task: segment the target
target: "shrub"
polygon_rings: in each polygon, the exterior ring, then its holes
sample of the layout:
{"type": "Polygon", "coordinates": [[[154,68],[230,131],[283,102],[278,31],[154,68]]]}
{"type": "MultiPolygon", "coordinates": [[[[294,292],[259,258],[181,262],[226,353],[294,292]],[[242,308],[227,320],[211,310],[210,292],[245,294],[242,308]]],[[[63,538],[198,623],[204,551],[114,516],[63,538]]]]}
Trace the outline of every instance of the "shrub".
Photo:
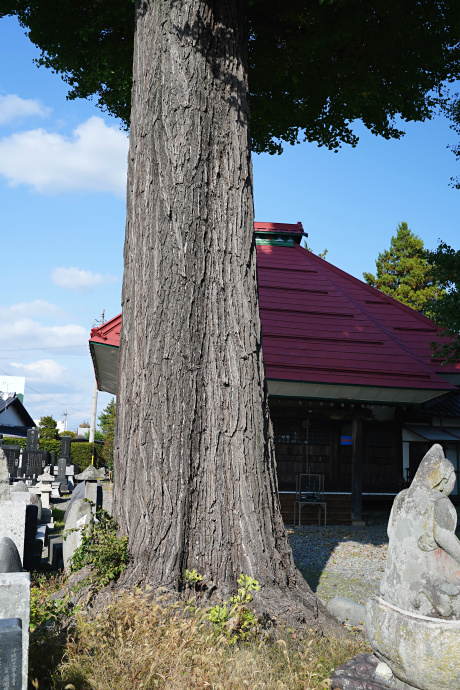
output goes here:
{"type": "Polygon", "coordinates": [[[125,568],[129,560],[128,537],[117,537],[118,525],[108,513],[102,509],[97,511],[96,520],[91,522],[89,532],[83,532],[81,545],[77,548],[72,557],[70,565],[72,573],[90,565],[92,573],[89,581],[96,589],[100,589],[118,578],[125,568]]]}
{"type": "MultiPolygon", "coordinates": [[[[70,444],[70,454],[72,463],[78,466],[81,472],[82,471],[91,464],[93,452],[93,444],[86,442],[75,442],[70,444]]],[[[98,446],[94,443],[94,466],[99,468],[99,451],[98,446]]]]}
{"type": "Polygon", "coordinates": [[[27,440],[26,438],[22,438],[6,437],[4,435],[3,441],[5,445],[14,445],[18,446],[18,445],[23,449],[27,448],[26,447],[27,440]]]}
{"type": "Polygon", "coordinates": [[[45,439],[39,438],[39,450],[48,450],[50,453],[54,451],[56,455],[56,463],[58,459],[60,452],[61,444],[60,440],[54,439],[45,439]]]}

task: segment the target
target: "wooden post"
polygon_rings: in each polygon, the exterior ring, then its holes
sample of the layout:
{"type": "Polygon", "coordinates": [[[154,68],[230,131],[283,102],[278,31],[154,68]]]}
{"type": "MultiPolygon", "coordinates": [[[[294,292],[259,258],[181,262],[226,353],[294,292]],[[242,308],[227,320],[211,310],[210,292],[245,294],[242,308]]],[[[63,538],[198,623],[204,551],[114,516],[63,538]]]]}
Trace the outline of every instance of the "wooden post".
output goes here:
{"type": "Polygon", "coordinates": [[[358,418],[354,418],[352,424],[352,513],[352,524],[364,524],[362,520],[362,468],[363,454],[362,431],[362,420],[358,418]]]}

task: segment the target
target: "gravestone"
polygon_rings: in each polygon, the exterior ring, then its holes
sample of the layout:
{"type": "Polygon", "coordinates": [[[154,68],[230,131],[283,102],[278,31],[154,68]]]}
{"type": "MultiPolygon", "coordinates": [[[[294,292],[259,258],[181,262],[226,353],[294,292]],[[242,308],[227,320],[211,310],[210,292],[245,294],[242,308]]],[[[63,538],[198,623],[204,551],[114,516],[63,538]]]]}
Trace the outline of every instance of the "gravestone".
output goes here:
{"type": "Polygon", "coordinates": [[[24,551],[25,528],[26,518],[26,512],[27,504],[24,502],[11,501],[0,501],[0,538],[5,537],[10,537],[16,545],[22,561],[24,551]]]}
{"type": "Polygon", "coordinates": [[[58,461],[58,471],[57,475],[56,480],[60,485],[60,491],[67,494],[69,490],[68,485],[68,481],[66,475],[67,461],[65,457],[60,457],[58,461]]]}
{"type": "Polygon", "coordinates": [[[27,429],[27,436],[26,451],[34,451],[38,450],[39,433],[39,429],[35,428],[27,429]]]}
{"type": "Polygon", "coordinates": [[[21,480],[19,480],[12,485],[10,489],[10,494],[19,493],[28,493],[28,488],[26,484],[21,480]]]}
{"type": "Polygon", "coordinates": [[[20,618],[21,622],[22,634],[22,685],[17,686],[23,690],[27,690],[28,686],[28,660],[29,638],[30,604],[30,574],[25,572],[11,572],[7,573],[0,573],[0,619],[20,618]]]}
{"type": "Polygon", "coordinates": [[[11,501],[10,491],[9,486],[9,479],[7,461],[4,451],[0,447],[0,502],[4,502],[11,501]]]}
{"type": "Polygon", "coordinates": [[[0,619],[0,690],[21,690],[23,686],[22,669],[22,621],[18,618],[0,619]]]}
{"type": "Polygon", "coordinates": [[[61,441],[60,458],[65,458],[68,464],[72,463],[71,462],[70,450],[71,438],[70,436],[62,436],[61,441]]]}
{"type": "Polygon", "coordinates": [[[63,547],[63,553],[64,567],[67,573],[70,569],[70,561],[76,549],[81,545],[83,532],[88,530],[92,516],[90,503],[80,498],[75,501],[70,508],[65,524],[63,547]]]}
{"type": "Polygon", "coordinates": [[[23,565],[25,570],[32,571],[37,569],[40,565],[43,545],[41,541],[36,540],[37,527],[38,521],[38,505],[28,504],[26,507],[25,526],[24,535],[24,552],[23,565]]]}
{"type": "Polygon", "coordinates": [[[8,537],[3,537],[0,541],[0,573],[22,572],[23,569],[18,551],[13,541],[8,537]]]}
{"type": "Polygon", "coordinates": [[[7,462],[8,472],[11,477],[17,477],[18,473],[20,454],[20,446],[16,445],[2,445],[2,449],[5,454],[7,462]]]}
{"type": "Polygon", "coordinates": [[[26,450],[23,454],[23,466],[25,466],[25,473],[26,477],[36,477],[43,473],[45,466],[50,462],[50,453],[46,450],[26,450]]]}
{"type": "Polygon", "coordinates": [[[67,506],[64,516],[64,524],[66,521],[71,507],[76,500],[85,498],[85,482],[80,482],[75,488],[72,494],[68,505],[67,506]]]}

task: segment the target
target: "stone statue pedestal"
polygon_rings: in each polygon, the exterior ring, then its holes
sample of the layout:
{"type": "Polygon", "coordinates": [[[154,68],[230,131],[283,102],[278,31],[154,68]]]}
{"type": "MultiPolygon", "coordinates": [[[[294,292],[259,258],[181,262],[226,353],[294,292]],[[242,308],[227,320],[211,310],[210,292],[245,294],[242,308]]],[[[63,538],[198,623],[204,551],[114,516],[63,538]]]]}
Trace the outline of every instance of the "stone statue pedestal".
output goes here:
{"type": "Polygon", "coordinates": [[[367,602],[365,619],[367,636],[376,656],[390,667],[395,677],[387,687],[397,689],[415,688],[419,690],[458,690],[460,686],[460,620],[452,620],[423,616],[409,611],[405,611],[384,601],[380,598],[374,597],[367,602]]]}

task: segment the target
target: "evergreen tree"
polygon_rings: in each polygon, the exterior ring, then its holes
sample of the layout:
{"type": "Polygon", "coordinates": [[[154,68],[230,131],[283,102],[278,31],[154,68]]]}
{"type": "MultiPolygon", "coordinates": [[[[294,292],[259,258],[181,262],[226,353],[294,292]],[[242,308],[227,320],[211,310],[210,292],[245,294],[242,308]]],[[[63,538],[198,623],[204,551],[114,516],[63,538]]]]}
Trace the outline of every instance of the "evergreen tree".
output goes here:
{"type": "Polygon", "coordinates": [[[447,340],[439,346],[434,344],[435,354],[443,357],[448,361],[460,359],[460,250],[456,250],[441,241],[436,251],[427,253],[427,258],[433,275],[443,289],[441,296],[432,306],[432,317],[441,328],[441,335],[447,340]]]}
{"type": "Polygon", "coordinates": [[[57,423],[52,416],[44,416],[40,418],[39,427],[40,435],[41,439],[59,439],[59,433],[57,427],[57,423]]]}
{"type": "MultiPolygon", "coordinates": [[[[306,238],[304,237],[301,242],[301,246],[308,251],[313,252],[313,251],[308,245],[306,238]]],[[[323,252],[316,254],[320,258],[325,259],[328,252],[328,248],[324,248],[323,252]]]]}
{"type": "Polygon", "coordinates": [[[390,249],[379,254],[376,263],[376,276],[370,273],[364,272],[363,277],[367,283],[393,298],[414,309],[430,317],[433,304],[443,292],[442,288],[437,280],[433,277],[433,272],[427,260],[423,240],[410,230],[406,222],[401,222],[398,227],[396,235],[391,238],[390,249]]]}

